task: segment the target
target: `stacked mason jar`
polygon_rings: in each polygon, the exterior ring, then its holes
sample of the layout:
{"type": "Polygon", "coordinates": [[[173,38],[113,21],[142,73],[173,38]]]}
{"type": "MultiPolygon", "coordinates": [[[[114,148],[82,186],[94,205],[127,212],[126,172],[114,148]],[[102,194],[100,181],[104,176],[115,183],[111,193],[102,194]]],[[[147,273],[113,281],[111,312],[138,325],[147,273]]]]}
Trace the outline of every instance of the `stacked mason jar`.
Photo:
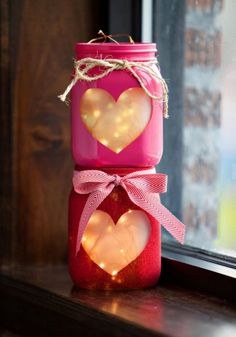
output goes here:
{"type": "MultiPolygon", "coordinates": [[[[145,64],[155,72],[156,50],[156,44],[132,43],[77,43],[76,48],[76,54],[77,60],[95,60],[95,66],[91,67],[90,74],[93,80],[87,76],[88,72],[86,62],[82,69],[85,78],[76,82],[71,91],[71,112],[72,152],[75,163],[74,182],[69,201],[69,267],[71,276],[76,286],[83,288],[96,289],[134,289],[148,287],[154,285],[160,276],[161,264],[161,242],[160,223],[146,211],[132,202],[127,193],[120,183],[122,178],[132,173],[151,174],[155,173],[155,167],[160,161],[163,149],[163,100],[154,99],[147,93],[152,93],[159,97],[163,97],[163,86],[150,72],[145,71],[145,64]],[[97,188],[91,179],[82,186],[85,192],[81,193],[75,188],[76,180],[84,171],[89,177],[100,176],[112,181],[106,185],[106,189],[113,183],[112,190],[87,220],[85,230],[81,233],[80,226],[81,216],[85,207],[92,207],[93,200],[87,202],[91,191],[97,188]],[[101,65],[100,60],[115,60],[119,66],[109,71],[101,65]],[[99,76],[106,71],[106,76],[99,76]]],[[[101,183],[98,188],[99,194],[103,192],[101,183]]]]}

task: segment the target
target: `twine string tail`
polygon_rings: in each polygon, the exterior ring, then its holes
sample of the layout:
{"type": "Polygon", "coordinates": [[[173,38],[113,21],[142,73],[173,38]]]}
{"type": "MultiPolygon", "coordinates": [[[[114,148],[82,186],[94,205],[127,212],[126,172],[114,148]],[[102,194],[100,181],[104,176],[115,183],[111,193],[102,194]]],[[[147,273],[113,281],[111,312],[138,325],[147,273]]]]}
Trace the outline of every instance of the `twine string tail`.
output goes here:
{"type": "Polygon", "coordinates": [[[128,70],[136,79],[145,92],[150,98],[158,100],[163,101],[164,107],[163,111],[164,117],[168,118],[168,88],[166,83],[157,67],[152,66],[157,64],[157,61],[143,62],[132,61],[117,59],[104,59],[84,58],[74,62],[75,72],[73,79],[67,87],[63,94],[58,96],[64,103],[68,95],[71,90],[78,80],[81,80],[89,82],[101,79],[103,78],[112,72],[118,70],[128,70]],[[137,72],[135,68],[142,70],[160,82],[162,86],[163,91],[163,95],[159,96],[153,95],[147,87],[141,76],[137,72]],[[88,72],[92,69],[96,67],[100,67],[101,70],[99,74],[92,75],[88,72]]]}
{"type": "Polygon", "coordinates": [[[99,37],[91,39],[88,43],[88,44],[102,40],[105,42],[108,40],[109,40],[117,44],[119,44],[120,43],[113,38],[115,37],[128,37],[129,41],[129,42],[133,44],[134,42],[133,38],[128,34],[114,34],[110,35],[105,34],[102,30],[99,30],[98,33],[99,37]]]}
{"type": "Polygon", "coordinates": [[[86,170],[82,171],[74,171],[73,182],[74,191],[79,194],[88,194],[88,197],[80,217],[77,236],[75,255],[79,251],[83,235],[88,222],[93,213],[111,192],[117,186],[122,186],[131,201],[136,205],[148,213],[160,223],[175,239],[181,243],[184,243],[185,225],[174,216],[159,200],[158,194],[166,192],[167,184],[167,176],[161,173],[153,174],[140,171],[131,173],[125,176],[121,177],[115,174],[111,175],[98,170],[86,170]]]}

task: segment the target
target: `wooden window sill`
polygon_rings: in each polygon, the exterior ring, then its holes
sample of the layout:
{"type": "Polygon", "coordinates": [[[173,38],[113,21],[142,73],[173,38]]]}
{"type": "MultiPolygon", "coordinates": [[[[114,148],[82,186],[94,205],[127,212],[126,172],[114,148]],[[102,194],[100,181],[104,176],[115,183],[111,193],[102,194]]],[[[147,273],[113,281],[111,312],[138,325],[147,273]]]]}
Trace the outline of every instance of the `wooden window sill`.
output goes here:
{"type": "Polygon", "coordinates": [[[115,337],[156,336],[191,337],[212,336],[236,336],[236,311],[234,305],[224,300],[191,291],[175,286],[161,284],[153,289],[137,291],[110,292],[78,290],[74,289],[68,274],[66,266],[56,266],[40,268],[31,267],[16,269],[3,269],[0,275],[0,324],[4,327],[27,336],[55,337],[88,336],[115,337]]]}

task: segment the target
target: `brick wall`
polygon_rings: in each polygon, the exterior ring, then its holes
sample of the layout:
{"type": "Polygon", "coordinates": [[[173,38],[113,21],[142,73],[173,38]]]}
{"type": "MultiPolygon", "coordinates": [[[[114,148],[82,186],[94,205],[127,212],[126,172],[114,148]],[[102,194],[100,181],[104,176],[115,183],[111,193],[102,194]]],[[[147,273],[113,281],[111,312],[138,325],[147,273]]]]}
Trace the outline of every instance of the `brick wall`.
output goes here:
{"type": "Polygon", "coordinates": [[[183,141],[184,145],[183,192],[183,207],[184,221],[188,226],[186,243],[200,246],[209,249],[217,235],[218,198],[217,194],[219,169],[220,150],[219,146],[221,115],[220,69],[221,67],[221,43],[222,35],[220,21],[223,5],[223,0],[186,0],[186,7],[185,53],[184,108],[184,137],[183,141]]]}

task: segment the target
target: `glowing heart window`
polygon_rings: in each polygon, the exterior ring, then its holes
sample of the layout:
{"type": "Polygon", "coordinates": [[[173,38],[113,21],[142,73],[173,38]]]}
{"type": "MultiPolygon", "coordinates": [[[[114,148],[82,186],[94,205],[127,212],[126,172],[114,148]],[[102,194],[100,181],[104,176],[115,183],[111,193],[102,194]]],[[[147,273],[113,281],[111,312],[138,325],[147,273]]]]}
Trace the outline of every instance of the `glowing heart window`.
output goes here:
{"type": "Polygon", "coordinates": [[[145,129],[151,117],[151,100],[147,95],[142,88],[131,88],[123,92],[119,97],[117,101],[115,101],[112,95],[105,90],[97,88],[92,88],[87,90],[86,90],[81,99],[80,106],[80,112],[82,120],[87,129],[93,137],[105,146],[116,153],[120,152],[137,138],[145,129]]]}
{"type": "Polygon", "coordinates": [[[145,247],[148,241],[151,231],[151,227],[149,219],[143,211],[139,210],[131,210],[125,213],[121,216],[116,224],[114,222],[109,214],[100,210],[96,210],[90,218],[82,239],[82,243],[83,247],[94,263],[95,263],[108,273],[114,276],[122,269],[138,257],[145,247]]]}

